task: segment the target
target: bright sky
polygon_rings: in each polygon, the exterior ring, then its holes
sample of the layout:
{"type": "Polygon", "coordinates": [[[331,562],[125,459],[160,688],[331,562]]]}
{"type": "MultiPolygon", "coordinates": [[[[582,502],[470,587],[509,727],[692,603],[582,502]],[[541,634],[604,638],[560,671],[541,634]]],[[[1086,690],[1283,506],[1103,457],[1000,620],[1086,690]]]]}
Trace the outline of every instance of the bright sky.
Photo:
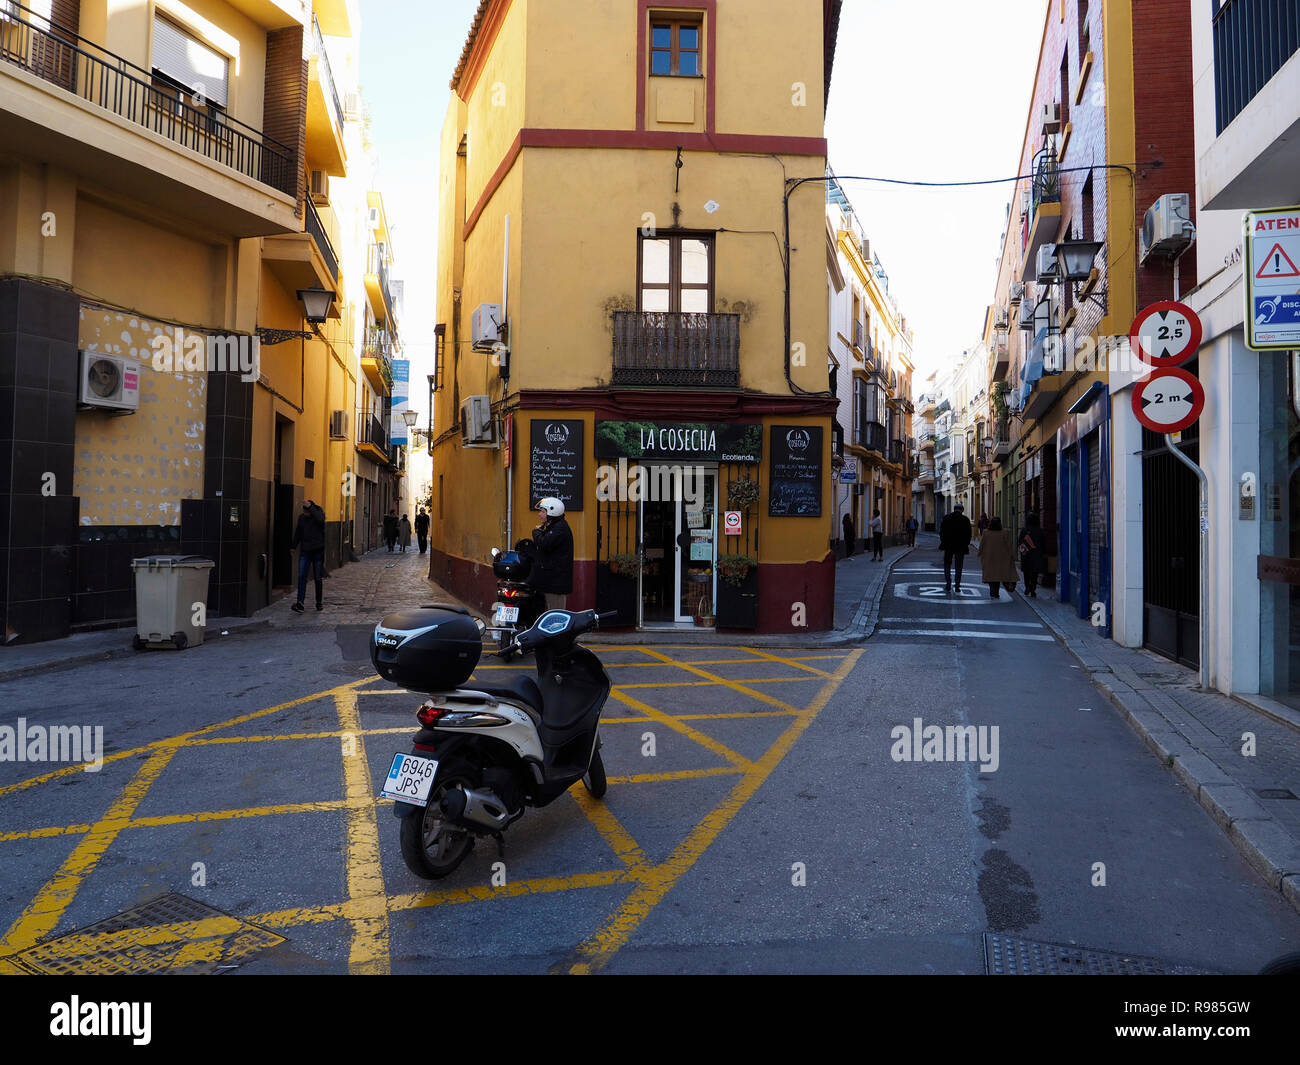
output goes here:
{"type": "MultiPolygon", "coordinates": [[[[827,121],[830,163],[837,173],[928,181],[961,181],[1015,176],[1047,0],[999,0],[994,4],[939,0],[923,4],[894,0],[844,0],[827,121]]],[[[405,315],[401,325],[411,369],[413,405],[422,410],[420,383],[431,370],[436,270],[436,184],[439,133],[449,94],[448,84],[478,3],[474,0],[361,0],[361,82],[372,116],[372,137],[380,157],[377,180],[394,233],[397,278],[405,279],[405,315]]],[[[978,343],[993,287],[1012,183],[968,189],[926,189],[845,180],[843,184],[916,337],[917,379],[978,343]]]]}

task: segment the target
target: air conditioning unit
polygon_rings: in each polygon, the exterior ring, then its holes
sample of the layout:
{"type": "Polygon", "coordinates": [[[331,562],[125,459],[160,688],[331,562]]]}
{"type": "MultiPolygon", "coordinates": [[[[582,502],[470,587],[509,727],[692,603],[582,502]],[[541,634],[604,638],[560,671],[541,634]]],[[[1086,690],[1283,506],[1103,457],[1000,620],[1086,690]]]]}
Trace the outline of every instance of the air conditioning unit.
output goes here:
{"type": "Polygon", "coordinates": [[[495,426],[491,410],[490,400],[487,395],[477,395],[469,397],[462,402],[460,413],[460,427],[463,447],[493,447],[496,442],[495,426]]]}
{"type": "Polygon", "coordinates": [[[1036,305],[1033,300],[1027,299],[1020,304],[1019,325],[1022,330],[1032,331],[1034,322],[1036,305]]]}
{"type": "Polygon", "coordinates": [[[471,325],[472,346],[474,351],[490,352],[501,339],[501,305],[486,303],[478,306],[472,314],[471,325]]]}
{"type": "Polygon", "coordinates": [[[347,439],[347,414],[346,410],[335,410],[331,412],[330,425],[330,438],[336,440],[347,439]]]}
{"type": "Polygon", "coordinates": [[[1059,133],[1061,125],[1060,102],[1044,104],[1042,130],[1044,135],[1059,133]]]}
{"type": "Polygon", "coordinates": [[[368,224],[370,228],[374,233],[378,234],[381,228],[380,213],[379,208],[375,207],[370,207],[368,213],[368,224]]]}
{"type": "Polygon", "coordinates": [[[310,193],[314,203],[328,206],[328,174],[323,170],[312,169],[310,173],[310,193]]]}
{"type": "Polygon", "coordinates": [[[349,92],[345,94],[344,103],[344,112],[346,118],[360,118],[362,115],[362,100],[360,92],[349,92]]]}
{"type": "Polygon", "coordinates": [[[1032,192],[1029,188],[1021,191],[1021,214],[1026,215],[1030,214],[1032,207],[1032,192]]]}
{"type": "Polygon", "coordinates": [[[1038,251],[1036,259],[1036,277],[1039,282],[1054,282],[1059,276],[1059,265],[1056,255],[1056,245],[1048,243],[1041,246],[1038,251]]]}
{"type": "Polygon", "coordinates": [[[1009,315],[1007,307],[1000,305],[995,308],[994,319],[994,327],[997,329],[1006,329],[1009,323],[1009,315]]]}
{"type": "Polygon", "coordinates": [[[124,413],[134,413],[139,407],[140,363],[134,359],[92,351],[80,351],[80,366],[79,404],[84,408],[95,408],[124,413]]]}
{"type": "Polygon", "coordinates": [[[1013,308],[1019,306],[1024,298],[1025,290],[1025,282],[1016,281],[1010,284],[1009,293],[1009,306],[1013,308]]]}
{"type": "Polygon", "coordinates": [[[868,263],[872,262],[871,248],[869,240],[864,239],[861,243],[860,248],[861,254],[864,262],[868,263]]]}
{"type": "Polygon", "coordinates": [[[1190,194],[1164,194],[1146,211],[1140,234],[1139,247],[1140,262],[1145,263],[1150,256],[1175,256],[1185,250],[1195,239],[1195,227],[1190,218],[1190,194]]]}

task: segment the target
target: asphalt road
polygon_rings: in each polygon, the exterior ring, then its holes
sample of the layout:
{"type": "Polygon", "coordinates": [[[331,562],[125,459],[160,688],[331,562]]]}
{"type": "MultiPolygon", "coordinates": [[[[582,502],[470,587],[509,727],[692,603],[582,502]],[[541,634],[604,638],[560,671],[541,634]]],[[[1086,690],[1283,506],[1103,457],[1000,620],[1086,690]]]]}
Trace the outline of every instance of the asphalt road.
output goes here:
{"type": "MultiPolygon", "coordinates": [[[[987,935],[1148,957],[1169,970],[1245,972],[1300,944],[1300,919],[1251,869],[1020,601],[943,595],[932,552],[917,551],[897,567],[881,605],[878,632],[863,648],[814,650],[600,646],[616,686],[601,729],[611,788],[602,803],[578,789],[509,829],[504,858],[482,842],[452,878],[432,884],[410,874],[399,857],[396,821],[375,794],[394,752],[407,749],[419,700],[370,673],[364,625],[323,632],[254,632],[192,649],[80,666],[0,684],[0,724],[102,726],[106,761],[98,773],[67,765],[0,762],[0,959],[0,968],[278,972],[984,972],[987,935]],[[926,760],[926,747],[898,737],[920,724],[984,728],[984,758],[926,760]],[[173,908],[86,927],[171,893],[173,908]]],[[[484,662],[479,677],[499,682],[521,666],[484,662]]]]}

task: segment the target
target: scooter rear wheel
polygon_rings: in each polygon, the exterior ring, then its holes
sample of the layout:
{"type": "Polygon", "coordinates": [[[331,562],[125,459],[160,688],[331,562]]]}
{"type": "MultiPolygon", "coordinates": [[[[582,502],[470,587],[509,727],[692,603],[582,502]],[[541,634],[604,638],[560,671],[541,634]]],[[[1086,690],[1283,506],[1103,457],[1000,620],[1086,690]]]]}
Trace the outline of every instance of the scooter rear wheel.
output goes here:
{"type": "Polygon", "coordinates": [[[584,786],[591,796],[598,799],[603,797],[607,790],[607,779],[599,748],[593,754],[587,774],[582,778],[584,786]]]}
{"type": "Polygon", "coordinates": [[[503,661],[508,662],[514,657],[514,652],[508,649],[513,641],[514,635],[513,631],[502,631],[498,637],[498,645],[501,657],[503,661]]]}
{"type": "Polygon", "coordinates": [[[401,819],[400,840],[402,856],[409,870],[424,879],[441,879],[453,873],[473,849],[475,841],[472,832],[446,822],[438,803],[445,793],[456,786],[473,787],[478,776],[468,763],[457,761],[439,764],[437,778],[431,791],[428,805],[422,810],[401,819]]]}

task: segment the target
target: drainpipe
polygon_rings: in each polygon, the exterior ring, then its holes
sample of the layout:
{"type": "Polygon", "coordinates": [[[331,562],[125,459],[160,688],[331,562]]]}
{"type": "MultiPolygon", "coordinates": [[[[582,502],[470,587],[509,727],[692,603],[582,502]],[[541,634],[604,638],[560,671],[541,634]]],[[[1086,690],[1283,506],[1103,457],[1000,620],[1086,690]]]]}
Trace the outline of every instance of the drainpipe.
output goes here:
{"type": "Polygon", "coordinates": [[[1200,545],[1200,616],[1199,620],[1200,640],[1200,688],[1204,691],[1210,691],[1209,640],[1209,557],[1208,480],[1205,471],[1175,446],[1172,434],[1165,434],[1166,447],[1179,461],[1190,469],[1198,478],[1200,489],[1199,541],[1200,545]]]}

